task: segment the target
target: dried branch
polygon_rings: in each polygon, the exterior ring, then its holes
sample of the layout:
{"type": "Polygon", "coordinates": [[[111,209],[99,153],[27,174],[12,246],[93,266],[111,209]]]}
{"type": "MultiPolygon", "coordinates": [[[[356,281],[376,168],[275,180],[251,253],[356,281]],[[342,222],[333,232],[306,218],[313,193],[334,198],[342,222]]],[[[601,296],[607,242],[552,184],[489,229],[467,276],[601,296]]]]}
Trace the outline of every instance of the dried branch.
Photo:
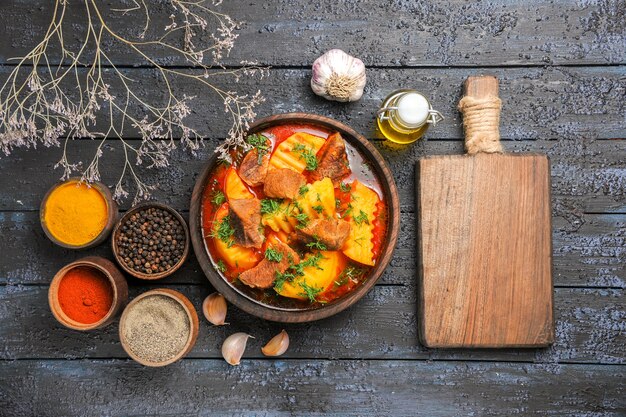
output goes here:
{"type": "Polygon", "coordinates": [[[56,0],[51,21],[42,40],[24,57],[16,58],[17,64],[0,89],[0,149],[6,156],[16,147],[63,146],[63,154],[56,166],[62,169],[64,179],[78,171],[85,182],[99,180],[103,144],[110,139],[118,139],[124,151],[125,162],[114,190],[114,197],[119,200],[129,196],[123,184],[128,176],[136,183],[135,202],[149,197],[153,186],[141,181],[136,166],[166,167],[179,138],[184,149],[197,150],[204,135],[186,123],[194,97],[174,91],[173,80],[187,80],[215,94],[223,102],[225,111],[233,121],[226,140],[216,150],[221,158],[229,159],[232,148],[247,146],[242,138],[250,123],[256,116],[254,108],[264,100],[259,91],[251,95],[223,89],[214,81],[215,77],[228,76],[238,81],[242,76],[267,76],[268,68],[244,61],[241,68],[228,69],[218,63],[229,54],[237,37],[237,22],[205,5],[205,0],[169,0],[168,4],[171,9],[170,21],[161,36],[149,40],[145,39],[152,23],[150,5],[144,0],[132,0],[133,6],[110,11],[123,14],[139,14],[143,23],[142,31],[135,39],[122,35],[104,19],[101,7],[96,0],[79,0],[85,12],[86,34],[75,51],[68,50],[64,38],[65,20],[69,0],[56,0]],[[158,103],[140,94],[134,86],[136,82],[117,66],[102,46],[113,40],[152,66],[163,84],[166,99],[158,103]],[[74,140],[101,138],[95,154],[90,161],[71,162],[67,155],[68,146],[74,140]],[[164,50],[182,57],[195,68],[192,72],[165,67],[150,56],[149,50],[164,50]],[[141,136],[141,143],[136,147],[123,138],[132,133],[141,136]],[[61,59],[58,65],[52,66],[49,51],[60,51],[61,59]],[[208,44],[203,44],[199,38],[214,26],[208,44]]]}

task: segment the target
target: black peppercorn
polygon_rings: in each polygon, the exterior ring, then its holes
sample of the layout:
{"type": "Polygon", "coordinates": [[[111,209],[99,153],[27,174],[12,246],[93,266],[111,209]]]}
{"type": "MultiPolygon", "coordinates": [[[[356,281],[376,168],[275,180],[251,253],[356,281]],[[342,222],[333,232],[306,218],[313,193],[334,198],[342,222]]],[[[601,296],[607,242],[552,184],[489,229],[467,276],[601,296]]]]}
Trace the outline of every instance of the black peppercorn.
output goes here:
{"type": "Polygon", "coordinates": [[[179,262],[183,254],[184,228],[177,218],[167,211],[159,208],[151,208],[139,211],[130,216],[119,229],[119,233],[115,237],[119,255],[125,265],[138,272],[148,274],[164,272],[170,269],[179,262]]]}

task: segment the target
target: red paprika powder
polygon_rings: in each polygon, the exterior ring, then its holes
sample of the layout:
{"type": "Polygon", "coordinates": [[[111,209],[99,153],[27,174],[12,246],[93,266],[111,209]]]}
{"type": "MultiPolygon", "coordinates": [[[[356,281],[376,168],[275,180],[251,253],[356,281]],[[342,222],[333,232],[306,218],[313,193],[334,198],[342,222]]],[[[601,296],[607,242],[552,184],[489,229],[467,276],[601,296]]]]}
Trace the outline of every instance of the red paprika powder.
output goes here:
{"type": "Polygon", "coordinates": [[[91,324],[96,322],[103,318],[109,311],[113,302],[113,289],[107,277],[100,271],[94,268],[80,266],[71,269],[64,276],[59,284],[58,295],[59,304],[66,315],[73,320],[85,324],[91,324]]]}

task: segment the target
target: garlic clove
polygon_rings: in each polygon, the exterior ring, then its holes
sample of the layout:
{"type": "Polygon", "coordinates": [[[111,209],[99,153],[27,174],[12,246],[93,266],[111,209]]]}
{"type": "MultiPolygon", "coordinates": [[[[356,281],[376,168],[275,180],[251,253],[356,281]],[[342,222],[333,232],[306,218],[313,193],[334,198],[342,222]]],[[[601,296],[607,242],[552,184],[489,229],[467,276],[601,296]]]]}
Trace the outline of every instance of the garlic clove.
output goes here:
{"type": "Polygon", "coordinates": [[[275,336],[261,349],[263,354],[266,356],[279,356],[285,353],[289,346],[289,337],[286,331],[282,330],[280,333],[275,336]]]}
{"type": "Polygon", "coordinates": [[[214,325],[219,326],[226,324],[225,320],[227,312],[227,304],[225,298],[221,294],[216,292],[211,294],[207,296],[203,303],[202,307],[203,313],[205,317],[208,321],[214,325]]]}
{"type": "Polygon", "coordinates": [[[240,364],[241,357],[242,357],[246,347],[247,340],[253,337],[247,334],[242,332],[238,332],[233,334],[226,339],[223,343],[221,351],[223,357],[226,361],[228,363],[235,366],[240,364]]]}
{"type": "Polygon", "coordinates": [[[332,49],[321,56],[313,62],[312,70],[311,87],[315,94],[319,95],[327,99],[344,102],[349,101],[355,101],[361,98],[366,82],[365,66],[361,60],[351,56],[339,49],[332,49]]]}

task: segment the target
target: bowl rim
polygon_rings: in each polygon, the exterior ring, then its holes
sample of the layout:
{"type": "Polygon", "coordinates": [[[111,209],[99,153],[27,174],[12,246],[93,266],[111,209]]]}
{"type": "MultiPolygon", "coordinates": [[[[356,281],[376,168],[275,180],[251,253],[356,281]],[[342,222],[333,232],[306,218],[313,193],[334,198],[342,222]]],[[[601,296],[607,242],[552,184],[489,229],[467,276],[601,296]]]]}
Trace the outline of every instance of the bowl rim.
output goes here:
{"type": "Polygon", "coordinates": [[[143,293],[134,298],[125,308],[120,318],[118,331],[120,342],[125,352],[135,361],[145,366],[152,367],[162,367],[174,363],[188,354],[194,346],[197,339],[199,327],[199,320],[195,308],[189,299],[183,294],[178,291],[167,288],[157,288],[143,293]],[[152,362],[138,356],[128,347],[128,343],[123,331],[126,321],[128,313],[138,302],[145,298],[157,295],[165,296],[175,301],[182,307],[186,314],[189,321],[189,334],[184,346],[178,353],[168,360],[157,362],[152,362]]]}
{"type": "Polygon", "coordinates": [[[146,202],[134,206],[125,213],[117,222],[111,233],[111,246],[114,257],[117,263],[124,271],[132,276],[143,280],[150,281],[158,280],[169,276],[179,269],[184,263],[188,257],[190,242],[190,234],[188,226],[181,214],[173,208],[164,204],[156,202],[146,202]],[[179,221],[182,224],[185,235],[185,246],[180,260],[169,270],[153,274],[142,273],[131,269],[122,261],[116,241],[116,235],[119,229],[126,220],[133,214],[147,208],[159,208],[167,211],[173,214],[179,221]]]}
{"type": "Polygon", "coordinates": [[[202,210],[202,196],[206,182],[217,161],[217,155],[213,155],[205,165],[195,183],[191,200],[189,217],[191,238],[195,254],[203,271],[214,288],[223,295],[231,303],[250,314],[270,321],[294,323],[315,321],[332,316],[348,308],[367,294],[375,285],[390,262],[397,241],[399,229],[399,198],[394,178],[386,162],[375,147],[363,136],[343,123],[327,117],[308,113],[284,113],[262,118],[251,124],[246,134],[254,133],[273,125],[300,123],[316,125],[329,130],[337,131],[369,161],[382,186],[382,191],[387,201],[388,215],[388,224],[385,244],[379,261],[365,282],[335,302],[312,309],[287,309],[264,304],[247,295],[226,281],[216,270],[206,250],[202,234],[201,214],[202,210]]]}
{"type": "Polygon", "coordinates": [[[64,326],[74,330],[85,331],[96,329],[104,326],[109,323],[118,310],[120,302],[125,302],[119,288],[113,273],[107,268],[113,268],[115,272],[119,274],[122,279],[121,274],[112,262],[100,257],[90,256],[72,262],[62,267],[54,276],[50,284],[48,292],[48,300],[49,306],[53,315],[58,322],[64,326]],[[78,267],[86,267],[95,269],[102,273],[108,280],[111,288],[113,289],[113,298],[112,303],[106,315],[96,322],[87,324],[79,322],[70,318],[63,310],[58,299],[58,291],[60,283],[68,272],[78,267]]]}
{"type": "Polygon", "coordinates": [[[112,231],[117,218],[119,209],[117,204],[113,198],[110,189],[103,183],[99,181],[84,181],[81,177],[73,176],[64,180],[58,181],[50,187],[44,196],[40,205],[39,215],[40,223],[45,234],[52,242],[64,248],[78,250],[91,248],[100,244],[106,240],[112,231]],[[53,191],[63,185],[72,183],[72,182],[85,184],[96,189],[103,197],[107,205],[107,221],[104,227],[101,231],[93,240],[81,245],[74,245],[61,241],[54,236],[48,228],[45,219],[46,204],[53,191]]]}

